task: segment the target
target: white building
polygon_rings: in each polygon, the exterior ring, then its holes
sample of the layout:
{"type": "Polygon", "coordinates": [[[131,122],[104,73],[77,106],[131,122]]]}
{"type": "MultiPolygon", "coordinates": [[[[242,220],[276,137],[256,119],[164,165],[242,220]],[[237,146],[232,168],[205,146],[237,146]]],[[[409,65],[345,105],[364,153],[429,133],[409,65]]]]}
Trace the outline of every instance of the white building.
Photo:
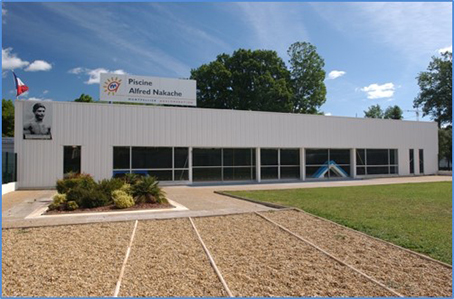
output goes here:
{"type": "Polygon", "coordinates": [[[43,188],[55,186],[56,180],[62,178],[65,172],[72,171],[88,173],[98,180],[133,172],[157,176],[161,182],[176,184],[191,184],[201,182],[218,182],[249,181],[254,182],[354,178],[377,176],[400,176],[438,173],[438,137],[436,123],[279,113],[154,106],[60,102],[34,102],[18,100],[15,104],[15,150],[18,162],[18,188],[43,188]],[[35,129],[38,125],[26,119],[33,115],[31,109],[37,103],[45,105],[45,119],[49,128],[35,129]],[[32,136],[36,130],[41,130],[42,135],[32,136]]]}

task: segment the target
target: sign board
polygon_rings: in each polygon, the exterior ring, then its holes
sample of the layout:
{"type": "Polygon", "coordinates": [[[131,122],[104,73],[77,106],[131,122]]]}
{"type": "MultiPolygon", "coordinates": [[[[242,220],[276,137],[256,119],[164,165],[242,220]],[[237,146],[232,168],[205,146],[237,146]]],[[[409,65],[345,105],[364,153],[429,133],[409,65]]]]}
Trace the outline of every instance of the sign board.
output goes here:
{"type": "Polygon", "coordinates": [[[48,102],[37,101],[28,101],[24,102],[23,117],[23,139],[45,139],[49,140],[52,139],[51,128],[52,130],[52,104],[48,102]]]}
{"type": "Polygon", "coordinates": [[[100,77],[100,101],[143,103],[148,103],[166,105],[196,106],[196,80],[173,79],[154,77],[148,77],[129,75],[123,75],[106,73],[102,73],[100,77]]]}

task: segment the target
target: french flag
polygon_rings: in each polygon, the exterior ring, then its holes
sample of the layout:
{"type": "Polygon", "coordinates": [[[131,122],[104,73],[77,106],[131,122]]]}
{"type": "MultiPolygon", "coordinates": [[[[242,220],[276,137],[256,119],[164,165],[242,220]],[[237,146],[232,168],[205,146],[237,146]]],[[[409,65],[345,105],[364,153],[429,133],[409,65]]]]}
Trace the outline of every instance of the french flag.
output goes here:
{"type": "Polygon", "coordinates": [[[16,86],[16,90],[17,92],[16,96],[18,96],[23,93],[29,90],[29,88],[23,83],[21,79],[17,77],[15,73],[13,72],[14,77],[16,86]]]}

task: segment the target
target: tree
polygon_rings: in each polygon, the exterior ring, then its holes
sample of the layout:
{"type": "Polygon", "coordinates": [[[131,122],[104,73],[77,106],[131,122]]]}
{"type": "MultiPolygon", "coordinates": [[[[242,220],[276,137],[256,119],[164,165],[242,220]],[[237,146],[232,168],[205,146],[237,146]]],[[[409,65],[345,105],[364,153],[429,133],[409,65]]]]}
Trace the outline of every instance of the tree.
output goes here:
{"type": "Polygon", "coordinates": [[[381,119],[384,117],[384,113],[379,104],[375,105],[373,105],[369,107],[367,111],[364,111],[365,115],[365,118],[377,118],[381,119]]]}
{"type": "Polygon", "coordinates": [[[12,100],[8,100],[2,99],[2,137],[14,137],[14,105],[12,100]]]}
{"type": "Polygon", "coordinates": [[[439,129],[438,133],[439,147],[439,160],[441,160],[445,157],[448,162],[448,167],[451,168],[452,162],[452,128],[453,127],[449,126],[447,128],[439,129]]]}
{"type": "Polygon", "coordinates": [[[93,103],[94,102],[91,96],[83,94],[80,94],[82,95],[78,98],[74,100],[74,102],[78,102],[93,103]]]}
{"type": "Polygon", "coordinates": [[[433,120],[437,121],[439,128],[445,124],[452,124],[452,52],[444,52],[441,57],[433,57],[426,72],[422,72],[416,77],[420,88],[420,92],[414,101],[414,108],[422,107],[423,116],[430,115],[433,120]]]}
{"type": "Polygon", "coordinates": [[[215,61],[203,65],[196,69],[191,69],[191,79],[197,80],[197,103],[199,107],[212,108],[245,110],[291,112],[292,110],[292,89],[290,81],[290,73],[287,69],[282,59],[280,59],[275,51],[263,50],[251,50],[239,49],[231,55],[225,54],[218,55],[215,61]]]}
{"type": "Polygon", "coordinates": [[[292,85],[294,92],[292,100],[293,104],[293,112],[314,114],[318,112],[319,107],[325,103],[326,99],[326,87],[324,83],[326,73],[323,69],[324,65],[324,60],[316,51],[316,47],[307,42],[296,42],[291,45],[287,52],[290,57],[289,63],[290,63],[292,85]]]}
{"type": "Polygon", "coordinates": [[[403,112],[401,108],[397,105],[393,106],[389,106],[385,111],[384,114],[384,118],[387,119],[394,119],[399,120],[403,119],[403,112]]]}

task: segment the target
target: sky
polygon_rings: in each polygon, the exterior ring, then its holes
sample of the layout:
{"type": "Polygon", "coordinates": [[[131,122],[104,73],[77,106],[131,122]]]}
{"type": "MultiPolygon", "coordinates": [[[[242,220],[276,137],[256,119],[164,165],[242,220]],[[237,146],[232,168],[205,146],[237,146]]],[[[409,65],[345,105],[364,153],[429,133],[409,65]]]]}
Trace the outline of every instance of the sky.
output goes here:
{"type": "MultiPolygon", "coordinates": [[[[215,60],[218,54],[231,54],[238,48],[275,50],[289,68],[287,49],[293,43],[299,41],[311,42],[325,61],[327,100],[320,109],[325,115],[362,117],[369,106],[378,104],[384,109],[392,105],[399,105],[404,111],[404,120],[416,120],[416,113],[404,110],[414,110],[413,101],[419,91],[416,76],[427,69],[432,56],[439,56],[441,51],[448,50],[452,52],[452,2],[363,3],[359,2],[343,3],[310,2],[268,3],[243,2],[233,3],[24,3],[8,3],[2,2],[2,98],[15,99],[15,88],[11,69],[31,89],[19,99],[63,101],[73,101],[83,93],[99,100],[99,74],[103,72],[172,78],[189,78],[191,70],[215,60]]],[[[431,120],[427,116],[421,120],[431,120]]]]}

